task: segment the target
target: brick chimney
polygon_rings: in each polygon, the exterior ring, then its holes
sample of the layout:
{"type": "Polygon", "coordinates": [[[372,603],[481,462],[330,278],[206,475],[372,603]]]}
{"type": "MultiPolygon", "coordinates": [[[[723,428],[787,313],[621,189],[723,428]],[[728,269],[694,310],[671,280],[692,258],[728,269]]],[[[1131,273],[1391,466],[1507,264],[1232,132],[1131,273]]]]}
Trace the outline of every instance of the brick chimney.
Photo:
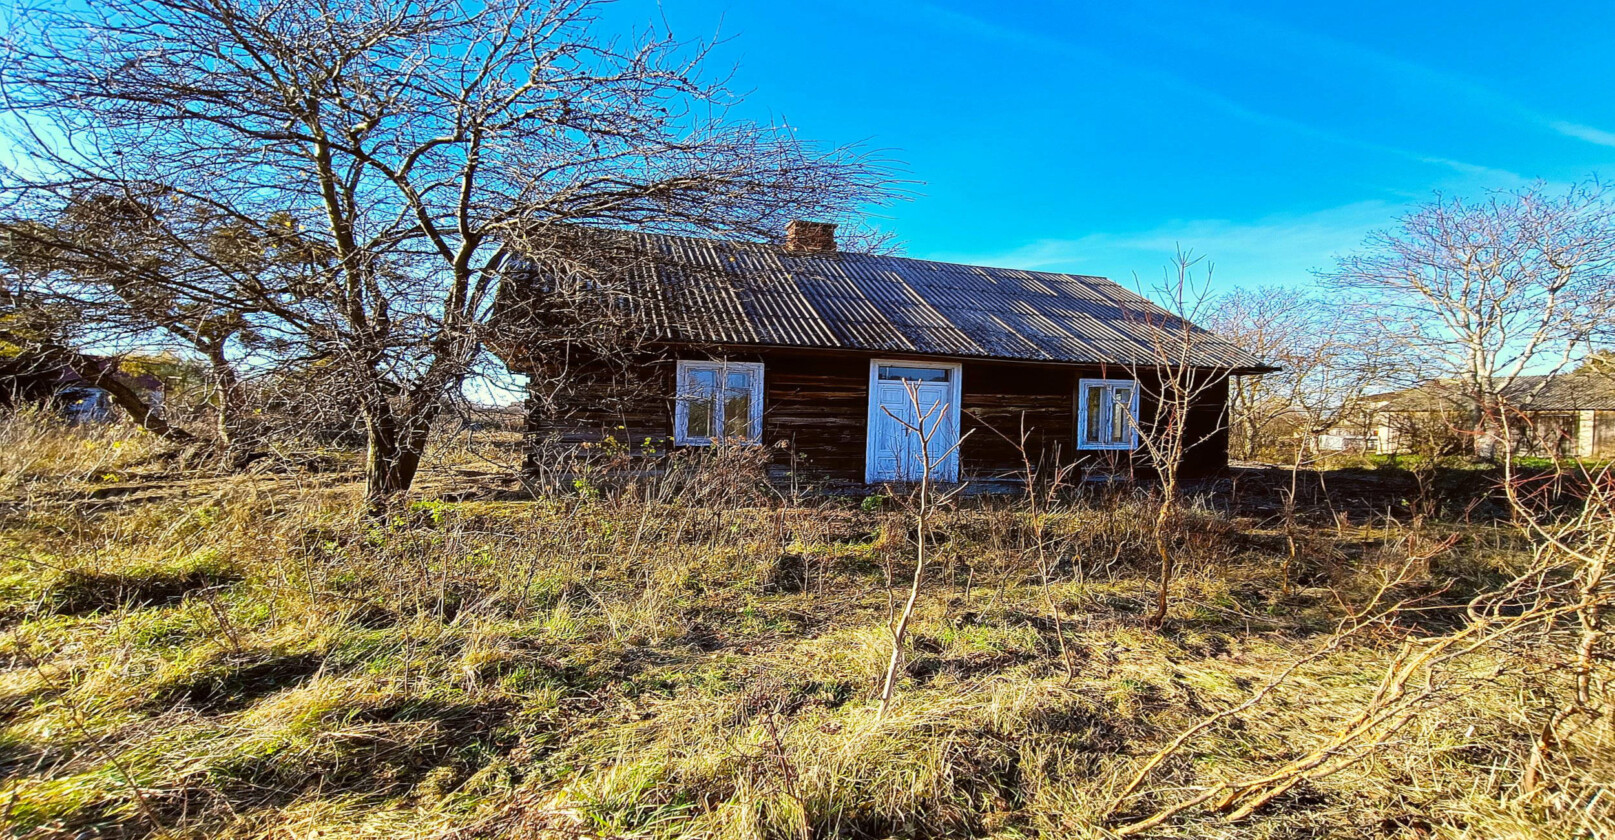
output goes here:
{"type": "Polygon", "coordinates": [[[790,253],[803,254],[816,254],[835,253],[837,249],[835,238],[835,232],[837,225],[830,223],[800,220],[793,220],[787,224],[785,249],[790,253]]]}

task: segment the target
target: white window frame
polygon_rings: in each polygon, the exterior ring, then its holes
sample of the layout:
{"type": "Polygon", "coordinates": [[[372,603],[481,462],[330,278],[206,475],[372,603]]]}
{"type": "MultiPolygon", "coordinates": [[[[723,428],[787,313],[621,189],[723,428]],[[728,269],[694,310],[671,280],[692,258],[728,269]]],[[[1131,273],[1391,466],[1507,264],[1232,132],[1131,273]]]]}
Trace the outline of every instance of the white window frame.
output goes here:
{"type": "Polygon", "coordinates": [[[1139,391],[1138,382],[1130,379],[1099,379],[1079,378],[1077,393],[1078,409],[1076,436],[1077,448],[1083,450],[1132,450],[1136,448],[1138,439],[1139,391]],[[1131,389],[1130,403],[1127,408],[1130,420],[1129,427],[1131,433],[1126,441],[1114,443],[1099,443],[1086,441],[1086,433],[1089,423],[1088,392],[1095,388],[1103,389],[1111,395],[1101,402],[1102,415],[1099,419],[1101,428],[1109,428],[1113,421],[1115,406],[1114,389],[1123,387],[1131,389]]]}
{"type": "MultiPolygon", "coordinates": [[[[727,372],[744,371],[751,373],[751,396],[748,434],[740,441],[746,445],[761,445],[764,386],[764,364],[759,362],[738,362],[722,360],[678,360],[676,368],[674,424],[674,444],[686,446],[710,446],[720,441],[734,439],[719,437],[692,436],[688,434],[688,376],[691,371],[709,370],[715,372],[719,389],[723,390],[727,372]]],[[[721,431],[725,425],[723,400],[714,400],[713,429],[721,431]]]]}

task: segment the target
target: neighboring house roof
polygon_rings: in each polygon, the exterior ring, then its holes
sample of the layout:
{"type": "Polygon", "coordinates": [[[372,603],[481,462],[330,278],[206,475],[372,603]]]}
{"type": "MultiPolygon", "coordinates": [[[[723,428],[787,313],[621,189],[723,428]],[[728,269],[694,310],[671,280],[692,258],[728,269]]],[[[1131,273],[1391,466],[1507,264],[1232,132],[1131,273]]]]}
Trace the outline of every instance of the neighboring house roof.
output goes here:
{"type": "MultiPolygon", "coordinates": [[[[1520,376],[1502,390],[1503,398],[1523,411],[1541,411],[1615,410],[1615,376],[1596,372],[1578,372],[1565,374],[1520,376]]],[[[1381,409],[1393,411],[1431,411],[1458,406],[1468,401],[1463,389],[1452,381],[1441,380],[1424,383],[1414,388],[1379,395],[1373,399],[1382,400],[1381,409]]]]}
{"type": "Polygon", "coordinates": [[[1519,376],[1504,392],[1504,397],[1527,409],[1542,411],[1567,410],[1615,410],[1615,376],[1598,373],[1572,373],[1559,375],[1519,376]]]}
{"type": "MultiPolygon", "coordinates": [[[[164,390],[164,384],[160,378],[148,373],[142,373],[133,375],[123,375],[122,379],[137,390],[147,392],[158,392],[164,390]]],[[[100,389],[71,369],[61,367],[57,379],[57,387],[64,390],[73,389],[100,389]]],[[[114,365],[113,360],[100,360],[103,370],[114,365]]]]}
{"type": "Polygon", "coordinates": [[[1409,388],[1365,396],[1365,403],[1370,411],[1436,411],[1453,410],[1465,400],[1461,391],[1452,381],[1434,380],[1409,388]]]}
{"type": "MultiPolygon", "coordinates": [[[[625,264],[637,282],[652,293],[640,295],[639,313],[655,339],[669,342],[816,348],[1067,363],[1150,365],[1157,363],[1159,346],[1178,348],[1169,332],[1183,323],[1162,308],[1102,277],[1007,269],[836,251],[800,254],[776,245],[621,232],[622,242],[648,258],[625,264]]],[[[1274,369],[1225,339],[1193,326],[1194,335],[1188,365],[1256,373],[1274,369]]],[[[514,261],[507,274],[528,294],[538,294],[544,272],[532,262],[514,261]]]]}

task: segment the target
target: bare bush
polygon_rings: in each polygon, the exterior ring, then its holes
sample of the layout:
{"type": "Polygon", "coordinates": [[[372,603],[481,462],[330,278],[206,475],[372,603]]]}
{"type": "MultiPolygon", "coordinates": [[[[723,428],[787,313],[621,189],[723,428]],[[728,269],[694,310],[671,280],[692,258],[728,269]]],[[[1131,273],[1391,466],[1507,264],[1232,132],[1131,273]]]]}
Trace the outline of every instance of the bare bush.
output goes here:
{"type": "Polygon", "coordinates": [[[1166,620],[1174,571],[1173,549],[1168,540],[1171,524],[1181,508],[1181,481],[1187,457],[1217,440],[1226,430],[1228,419],[1224,411],[1205,423],[1205,405],[1218,403],[1215,394],[1227,385],[1228,373],[1196,365],[1201,348],[1214,338],[1194,323],[1202,318],[1210,304],[1211,267],[1207,265],[1203,277],[1196,277],[1194,271],[1203,259],[1181,250],[1152,294],[1167,313],[1163,318],[1150,318],[1152,342],[1148,359],[1131,365],[1132,377],[1147,397],[1151,406],[1144,417],[1129,418],[1136,431],[1139,450],[1159,482],[1159,499],[1154,518],[1155,540],[1159,563],[1157,604],[1147,623],[1159,629],[1166,620]]]}
{"type": "MultiPolygon", "coordinates": [[[[1315,648],[1237,704],[1210,715],[1182,732],[1144,762],[1118,794],[1112,813],[1119,814],[1143,790],[1154,772],[1202,733],[1271,702],[1308,665],[1370,630],[1393,631],[1396,645],[1371,696],[1288,761],[1199,787],[1142,816],[1123,819],[1114,831],[1124,837],[1152,830],[1202,806],[1232,821],[1244,820],[1296,787],[1325,779],[1397,747],[1405,729],[1512,671],[1520,675],[1520,687],[1542,700],[1531,716],[1537,728],[1531,733],[1529,757],[1521,757],[1515,793],[1527,799],[1558,788],[1560,808],[1583,799],[1579,781],[1591,753],[1576,737],[1615,711],[1607,686],[1615,671],[1615,660],[1604,630],[1604,617],[1615,597],[1608,571],[1615,544],[1615,498],[1607,471],[1593,479],[1579,509],[1568,516],[1533,505],[1519,478],[1504,483],[1521,528],[1536,545],[1532,558],[1513,578],[1468,599],[1455,630],[1420,633],[1416,616],[1430,607],[1417,601],[1389,601],[1432,555],[1409,556],[1397,574],[1387,576],[1366,609],[1343,622],[1315,648]]],[[[1436,545],[1435,554],[1449,551],[1454,540],[1436,545]]]]}
{"type": "Polygon", "coordinates": [[[918,382],[906,379],[903,384],[910,402],[908,416],[899,416],[883,405],[882,410],[901,426],[909,448],[918,453],[918,477],[904,476],[912,481],[911,492],[901,496],[913,521],[915,557],[906,598],[900,611],[893,613],[892,604],[888,604],[892,649],[883,680],[876,720],[884,718],[892,704],[899,673],[904,660],[904,649],[909,627],[914,617],[926,566],[933,559],[926,554],[937,512],[951,502],[963,488],[944,489],[937,486],[937,472],[958,449],[968,434],[960,436],[946,447],[936,448],[932,442],[946,439],[945,432],[950,424],[950,405],[939,401],[927,407],[922,404],[918,382]]]}
{"type": "MultiPolygon", "coordinates": [[[[144,252],[174,253],[206,270],[188,273],[142,264],[132,279],[162,302],[160,319],[147,307],[120,307],[155,332],[183,322],[205,333],[240,363],[317,362],[336,368],[366,427],[368,504],[375,509],[409,488],[444,402],[477,370],[498,284],[514,250],[543,261],[591,262],[555,243],[577,243],[576,227],[629,227],[650,231],[773,237],[797,214],[834,218],[886,193],[885,166],[856,148],[814,149],[785,128],[727,118],[734,95],[704,73],[708,45],[683,43],[653,30],[625,39],[601,31],[591,0],[336,6],[312,2],[112,0],[90,7],[44,4],[19,13],[7,44],[5,109],[17,158],[0,185],[12,220],[52,225],[86,195],[106,196],[137,215],[144,252]],[[193,321],[168,314],[222,308],[229,313],[193,321]],[[276,340],[256,349],[238,336],[270,335],[276,340]],[[142,198],[153,195],[178,212],[158,213],[142,198]],[[229,236],[222,256],[212,231],[229,236]]],[[[83,237],[55,237],[51,244],[95,265],[74,275],[86,298],[117,299],[129,257],[83,237]]]]}

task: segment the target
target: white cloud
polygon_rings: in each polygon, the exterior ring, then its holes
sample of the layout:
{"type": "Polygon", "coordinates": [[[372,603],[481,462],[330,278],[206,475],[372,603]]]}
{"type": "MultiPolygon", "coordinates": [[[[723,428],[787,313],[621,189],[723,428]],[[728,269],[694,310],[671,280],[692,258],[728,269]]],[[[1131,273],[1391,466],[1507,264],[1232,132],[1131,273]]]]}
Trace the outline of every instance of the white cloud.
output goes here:
{"type": "MultiPolygon", "coordinates": [[[[1489,186],[1526,184],[1529,179],[1507,170],[1425,153],[1335,132],[1297,119],[1252,108],[1213,89],[1152,64],[1121,61],[1115,56],[1090,48],[1081,40],[1001,25],[985,18],[919,1],[913,8],[939,25],[983,37],[989,37],[1024,48],[1082,60],[1109,74],[1126,74],[1198,102],[1250,124],[1330,143],[1449,169],[1465,177],[1485,178],[1489,186]]],[[[1372,63],[1378,69],[1403,70],[1451,85],[1461,84],[1452,78],[1333,39],[1319,39],[1332,50],[1372,63]]],[[[1464,92],[1494,100],[1497,96],[1464,82],[1464,92]]],[[[1267,24],[1252,18],[1242,18],[1248,28],[1259,29],[1267,24]]],[[[1170,28],[1163,31],[1182,38],[1183,33],[1170,28]]],[[[1302,35],[1286,29],[1284,33],[1298,38],[1302,35]]],[[[1541,123],[1543,117],[1532,113],[1532,119],[1541,123]]]]}
{"type": "Polygon", "coordinates": [[[1156,279],[1179,247],[1204,257],[1213,268],[1216,287],[1301,286],[1311,282],[1313,270],[1330,266],[1334,255],[1355,249],[1371,230],[1392,226],[1403,207],[1385,201],[1364,201],[1305,214],[1272,216],[1247,222],[1213,219],[1173,221],[1147,230],[1124,232],[1096,232],[1069,239],[1042,239],[995,253],[948,253],[914,254],[940,260],[1007,267],[1104,275],[1131,287],[1135,274],[1146,284],[1156,279]]]}
{"type": "MultiPolygon", "coordinates": [[[[1477,81],[1474,77],[1439,69],[1381,52],[1365,45],[1318,31],[1297,28],[1230,9],[1214,9],[1199,3],[1170,5],[1175,19],[1193,18],[1196,25],[1164,29],[1167,36],[1187,38],[1199,36],[1204,44],[1229,44],[1240,38],[1256,39],[1268,49],[1287,52],[1293,57],[1309,62],[1330,60],[1380,75],[1388,84],[1398,86],[1416,83],[1443,97],[1457,96],[1477,106],[1482,113],[1507,113],[1557,133],[1594,144],[1615,147],[1615,132],[1564,120],[1477,81]],[[1214,27],[1220,31],[1215,35],[1206,35],[1203,30],[1214,27]]],[[[1431,158],[1430,163],[1449,163],[1441,158],[1431,158]]]]}
{"type": "Polygon", "coordinates": [[[1615,133],[1580,124],[1564,121],[1554,121],[1550,123],[1552,128],[1562,134],[1589,142],[1604,146],[1615,147],[1615,133]]]}

